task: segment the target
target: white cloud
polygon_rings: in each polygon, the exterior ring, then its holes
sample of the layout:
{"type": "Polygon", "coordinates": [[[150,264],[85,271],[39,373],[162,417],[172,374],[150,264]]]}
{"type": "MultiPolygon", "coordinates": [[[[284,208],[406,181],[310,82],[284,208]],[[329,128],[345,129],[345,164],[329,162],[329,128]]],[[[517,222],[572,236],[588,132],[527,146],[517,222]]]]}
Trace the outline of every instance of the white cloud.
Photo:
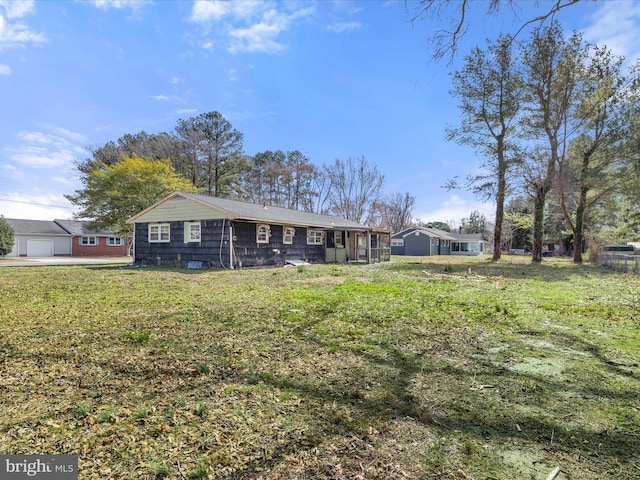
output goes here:
{"type": "Polygon", "coordinates": [[[248,20],[256,13],[264,9],[265,2],[257,0],[234,1],[216,0],[196,0],[192,9],[190,20],[194,22],[205,23],[220,20],[225,17],[231,17],[248,20]]]}
{"type": "Polygon", "coordinates": [[[362,27],[362,23],[358,22],[337,22],[327,26],[325,30],[331,31],[335,33],[341,33],[353,31],[358,30],[362,27]]]}
{"type": "Polygon", "coordinates": [[[590,42],[601,46],[606,45],[614,54],[625,56],[631,63],[640,56],[640,38],[637,34],[637,26],[640,21],[640,4],[636,2],[617,2],[604,2],[602,5],[590,19],[593,23],[589,26],[583,29],[584,38],[590,42]]]}
{"type": "MultiPolygon", "coordinates": [[[[5,47],[19,47],[29,43],[42,43],[47,41],[46,36],[42,33],[38,33],[33,31],[26,25],[22,23],[15,23],[7,21],[15,17],[19,14],[13,9],[7,7],[5,3],[0,3],[0,50],[5,47]]],[[[18,13],[22,15],[28,12],[28,10],[22,10],[18,13]]],[[[12,6],[12,1],[8,3],[12,6]]]]}
{"type": "Polygon", "coordinates": [[[72,205],[64,197],[62,193],[39,194],[16,192],[7,192],[0,195],[0,214],[7,218],[13,218],[39,220],[51,220],[59,218],[72,218],[74,211],[72,205]]]}
{"type": "Polygon", "coordinates": [[[460,226],[462,218],[468,218],[472,211],[479,211],[488,221],[493,221],[494,215],[494,205],[491,203],[475,201],[471,201],[464,199],[458,195],[452,194],[449,198],[442,202],[437,208],[429,210],[427,209],[417,212],[415,216],[423,221],[432,222],[437,221],[448,222],[452,222],[456,225],[460,226]]]}
{"type": "Polygon", "coordinates": [[[282,44],[277,42],[275,39],[279,34],[288,29],[290,22],[299,14],[287,15],[272,9],[263,14],[261,21],[253,24],[245,28],[237,28],[230,31],[231,44],[228,50],[232,53],[243,52],[254,52],[277,53],[286,47],[282,44]]]}
{"type": "MultiPolygon", "coordinates": [[[[277,53],[286,48],[284,44],[278,41],[277,37],[288,29],[294,20],[306,17],[315,11],[314,7],[292,10],[290,6],[296,4],[255,1],[214,1],[196,0],[191,12],[190,20],[203,26],[208,33],[213,22],[220,22],[219,28],[215,29],[217,34],[222,30],[227,37],[228,45],[228,51],[232,53],[252,52],[277,53]],[[278,11],[281,6],[288,11],[278,11]]],[[[200,47],[207,50],[212,50],[219,42],[205,37],[199,43],[200,47]]]]}
{"type": "Polygon", "coordinates": [[[173,84],[177,84],[185,81],[184,80],[184,79],[177,76],[173,76],[171,79],[171,83],[173,84]]]}
{"type": "Polygon", "coordinates": [[[231,7],[230,2],[213,0],[215,1],[200,0],[194,1],[190,19],[195,22],[206,22],[212,20],[218,20],[227,15],[230,11],[231,7]]]}
{"type": "Polygon", "coordinates": [[[33,12],[35,9],[35,0],[25,0],[21,1],[11,0],[0,0],[0,10],[4,11],[7,18],[22,18],[25,14],[33,12]]]}
{"type": "Polygon", "coordinates": [[[10,66],[5,64],[0,64],[0,75],[11,75],[12,72],[10,66]]]}
{"type": "Polygon", "coordinates": [[[179,103],[184,102],[183,98],[180,97],[176,95],[170,95],[161,94],[157,95],[153,95],[149,97],[160,102],[164,102],[179,103]]]}
{"type": "Polygon", "coordinates": [[[93,4],[98,8],[106,10],[112,8],[117,9],[121,9],[130,8],[135,11],[136,11],[146,4],[152,3],[149,0],[93,0],[93,4]]]}
{"type": "Polygon", "coordinates": [[[18,144],[4,147],[4,151],[9,159],[19,164],[37,168],[72,168],[75,162],[87,154],[85,146],[88,142],[82,135],[60,128],[49,128],[50,132],[21,132],[17,134],[18,144]]]}
{"type": "Polygon", "coordinates": [[[182,108],[184,109],[179,109],[175,110],[172,114],[172,116],[178,116],[178,117],[187,115],[191,115],[196,114],[198,110],[194,108],[182,108]]]}

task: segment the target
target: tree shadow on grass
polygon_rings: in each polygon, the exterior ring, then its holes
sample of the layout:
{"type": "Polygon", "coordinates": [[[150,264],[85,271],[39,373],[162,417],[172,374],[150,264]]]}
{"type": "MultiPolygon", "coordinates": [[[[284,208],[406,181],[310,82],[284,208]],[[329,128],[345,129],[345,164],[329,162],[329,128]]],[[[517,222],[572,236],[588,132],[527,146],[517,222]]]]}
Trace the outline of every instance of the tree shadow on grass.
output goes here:
{"type": "MultiPolygon", "coordinates": [[[[259,374],[261,381],[275,388],[287,389],[318,405],[338,404],[352,414],[343,416],[316,412],[318,421],[323,422],[328,433],[346,436],[363,436],[363,425],[373,421],[385,422],[391,419],[408,418],[444,435],[460,432],[482,442],[490,441],[500,445],[517,444],[551,454],[560,454],[583,459],[597,458],[597,467],[589,460],[583,460],[580,468],[605,472],[612,465],[625,464],[632,465],[636,458],[638,438],[637,433],[594,427],[574,422],[568,427],[566,417],[559,417],[557,412],[535,410],[554,398],[541,400],[539,396],[560,397],[575,392],[576,387],[560,380],[547,379],[538,375],[511,371],[494,362],[484,361],[481,366],[483,379],[494,384],[484,392],[474,391],[469,369],[452,366],[446,368],[447,383],[436,386],[445,389],[463,386],[451,395],[439,399],[437,411],[428,407],[415,393],[414,380],[419,376],[424,379],[442,372],[442,367],[425,356],[406,352],[394,346],[381,344],[376,351],[367,351],[341,346],[344,351],[359,358],[366,367],[348,372],[341,388],[284,375],[259,374]],[[539,393],[520,395],[532,408],[513,408],[501,392],[500,385],[505,383],[513,386],[524,382],[539,393]],[[367,383],[385,382],[386,393],[375,398],[362,393],[367,383]],[[395,371],[395,376],[376,375],[381,371],[395,371]]],[[[584,385],[579,388],[579,394],[596,399],[602,397],[632,402],[637,396],[637,389],[621,391],[584,385]]],[[[306,340],[324,349],[331,347],[328,343],[310,336],[306,340]]],[[[258,462],[248,466],[243,472],[257,471],[268,466],[258,462]]],[[[291,444],[286,451],[293,452],[303,446],[291,444]]],[[[469,364],[476,360],[468,356],[469,364]]],[[[606,369],[612,367],[605,360],[606,369]]]]}
{"type": "Polygon", "coordinates": [[[490,277],[521,278],[533,278],[551,282],[560,281],[567,281],[576,276],[595,275],[593,274],[604,275],[612,273],[600,266],[591,264],[573,265],[569,260],[555,261],[538,264],[525,263],[521,259],[514,261],[507,256],[498,262],[493,262],[489,259],[473,257],[469,259],[457,257],[450,261],[441,257],[434,260],[426,256],[424,260],[413,262],[401,262],[384,265],[384,268],[394,271],[408,273],[419,273],[428,272],[437,274],[460,275],[471,273],[475,275],[480,275],[490,277]]]}

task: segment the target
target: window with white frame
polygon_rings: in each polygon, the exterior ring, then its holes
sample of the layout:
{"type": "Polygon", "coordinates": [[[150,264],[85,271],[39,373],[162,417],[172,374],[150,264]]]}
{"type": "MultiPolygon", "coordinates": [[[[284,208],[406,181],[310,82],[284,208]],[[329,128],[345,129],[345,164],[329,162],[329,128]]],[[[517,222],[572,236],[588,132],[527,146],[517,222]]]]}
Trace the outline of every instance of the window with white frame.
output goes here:
{"type": "Polygon", "coordinates": [[[308,231],[307,229],[307,244],[310,245],[322,245],[323,243],[323,232],[319,230],[313,230],[309,229],[308,231]]]}
{"type": "Polygon", "coordinates": [[[149,225],[148,238],[150,243],[170,242],[170,224],[166,223],[164,224],[153,224],[149,225]]]}
{"type": "Polygon", "coordinates": [[[258,226],[257,224],[256,235],[256,240],[258,244],[265,243],[269,243],[269,239],[271,235],[270,230],[270,226],[266,224],[259,224],[258,226]]]}
{"type": "Polygon", "coordinates": [[[196,242],[201,242],[201,222],[184,222],[184,239],[185,243],[196,242]]]}
{"type": "Polygon", "coordinates": [[[293,244],[293,238],[295,234],[295,228],[293,227],[289,227],[285,226],[284,228],[283,226],[283,244],[293,244]]]}
{"type": "Polygon", "coordinates": [[[391,242],[391,246],[402,247],[404,246],[404,240],[403,238],[393,239],[392,237],[391,242]]]}
{"type": "Polygon", "coordinates": [[[108,237],[107,240],[107,245],[110,246],[120,246],[124,245],[124,239],[121,237],[108,237]]]}
{"type": "Polygon", "coordinates": [[[336,248],[342,248],[343,246],[343,232],[341,231],[334,231],[334,243],[336,248]]]}
{"type": "Polygon", "coordinates": [[[80,245],[91,246],[99,245],[98,244],[98,238],[94,236],[81,236],[79,240],[80,245]]]}

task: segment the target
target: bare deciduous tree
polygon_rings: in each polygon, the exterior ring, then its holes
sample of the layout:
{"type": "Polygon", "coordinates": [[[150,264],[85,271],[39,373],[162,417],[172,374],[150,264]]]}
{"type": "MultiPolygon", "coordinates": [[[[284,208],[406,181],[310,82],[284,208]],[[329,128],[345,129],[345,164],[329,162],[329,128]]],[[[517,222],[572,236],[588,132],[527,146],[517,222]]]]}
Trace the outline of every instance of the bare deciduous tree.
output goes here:
{"type": "MultiPolygon", "coordinates": [[[[563,9],[578,3],[582,0],[554,0],[550,2],[536,2],[512,0],[491,0],[484,2],[474,2],[470,0],[418,0],[412,13],[410,13],[412,22],[425,18],[432,21],[441,27],[435,29],[430,42],[433,59],[440,60],[448,55],[452,60],[457,52],[460,41],[464,36],[469,28],[469,12],[471,8],[476,7],[484,9],[487,15],[496,15],[507,10],[507,15],[513,17],[515,21],[518,17],[519,4],[525,3],[540,9],[540,13],[529,19],[522,22],[515,33],[514,38],[529,26],[534,27],[536,33],[543,27],[546,21],[552,20],[557,13],[563,9]]],[[[405,5],[408,11],[409,1],[405,0],[405,5]]]]}
{"type": "Polygon", "coordinates": [[[332,212],[349,220],[360,223],[364,222],[373,204],[379,201],[384,180],[384,176],[378,171],[377,166],[369,164],[363,155],[358,160],[350,157],[346,160],[336,159],[332,165],[323,165],[323,170],[331,185],[331,194],[329,198],[329,204],[332,212]]]}

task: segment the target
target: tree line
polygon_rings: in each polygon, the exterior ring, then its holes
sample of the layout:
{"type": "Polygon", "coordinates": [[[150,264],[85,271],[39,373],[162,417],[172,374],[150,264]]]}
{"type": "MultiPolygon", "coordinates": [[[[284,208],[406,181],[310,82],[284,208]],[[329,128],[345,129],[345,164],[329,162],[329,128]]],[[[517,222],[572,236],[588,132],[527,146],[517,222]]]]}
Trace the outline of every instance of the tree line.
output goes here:
{"type": "Polygon", "coordinates": [[[640,62],[625,69],[624,58],[613,54],[607,47],[590,44],[577,31],[566,37],[558,21],[537,29],[528,40],[519,41],[509,35],[502,35],[496,40],[488,40],[486,48],[475,47],[464,59],[463,67],[453,72],[451,94],[458,99],[461,118],[459,125],[447,128],[448,139],[472,146],[483,160],[481,171],[462,180],[452,179],[449,188],[467,188],[496,202],[493,261],[499,259],[506,238],[519,228],[531,229],[532,262],[541,262],[546,235],[570,235],[574,262],[581,263],[586,241],[595,239],[614,224],[636,237],[640,231],[640,212],[638,206],[640,187],[639,125],[640,62]],[[624,222],[615,222],[620,216],[624,222]]]}
{"type": "Polygon", "coordinates": [[[144,131],[134,134],[126,134],[118,139],[90,149],[90,156],[76,164],[84,187],[65,197],[81,209],[77,217],[89,219],[94,228],[112,228],[119,232],[130,231],[125,220],[175,190],[198,191],[209,195],[318,213],[336,215],[353,221],[389,231],[400,231],[411,224],[415,199],[409,192],[383,195],[384,175],[364,157],[340,159],[318,166],[300,151],[267,150],[248,156],[243,151],[244,136],[219,112],[214,111],[178,121],[173,131],[151,134],[144,131]]]}

